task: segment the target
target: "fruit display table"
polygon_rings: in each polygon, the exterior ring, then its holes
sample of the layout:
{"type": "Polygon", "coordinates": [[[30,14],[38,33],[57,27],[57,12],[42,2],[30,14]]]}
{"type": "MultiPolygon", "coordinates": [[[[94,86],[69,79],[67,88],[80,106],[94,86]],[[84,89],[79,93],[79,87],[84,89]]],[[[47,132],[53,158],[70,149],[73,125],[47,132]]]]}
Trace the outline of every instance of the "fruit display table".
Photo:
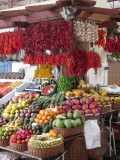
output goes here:
{"type": "Polygon", "coordinates": [[[65,160],[65,157],[64,159],[66,152],[66,151],[58,155],[52,157],[44,158],[45,159],[38,157],[34,156],[29,154],[28,153],[27,151],[23,152],[19,152],[11,149],[9,146],[3,147],[0,146],[0,150],[1,149],[15,153],[16,153],[22,156],[35,159],[36,160],[65,160]]]}

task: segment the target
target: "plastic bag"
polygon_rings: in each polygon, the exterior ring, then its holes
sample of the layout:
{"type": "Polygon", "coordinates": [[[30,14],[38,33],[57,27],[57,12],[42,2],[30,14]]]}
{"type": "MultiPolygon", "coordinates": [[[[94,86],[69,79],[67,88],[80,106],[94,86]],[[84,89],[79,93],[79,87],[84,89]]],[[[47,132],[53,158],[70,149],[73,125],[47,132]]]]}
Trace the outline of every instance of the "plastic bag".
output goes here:
{"type": "Polygon", "coordinates": [[[54,74],[54,79],[57,80],[58,80],[58,79],[60,75],[60,73],[57,67],[58,66],[54,66],[52,72],[53,76],[54,74]]]}
{"type": "Polygon", "coordinates": [[[97,120],[89,120],[85,122],[84,131],[84,135],[86,144],[86,148],[89,149],[98,148],[96,147],[101,147],[100,134],[100,129],[97,123],[97,120]]]}
{"type": "Polygon", "coordinates": [[[20,158],[20,155],[18,154],[6,151],[5,152],[3,151],[1,152],[0,153],[0,160],[14,160],[20,158]]]}

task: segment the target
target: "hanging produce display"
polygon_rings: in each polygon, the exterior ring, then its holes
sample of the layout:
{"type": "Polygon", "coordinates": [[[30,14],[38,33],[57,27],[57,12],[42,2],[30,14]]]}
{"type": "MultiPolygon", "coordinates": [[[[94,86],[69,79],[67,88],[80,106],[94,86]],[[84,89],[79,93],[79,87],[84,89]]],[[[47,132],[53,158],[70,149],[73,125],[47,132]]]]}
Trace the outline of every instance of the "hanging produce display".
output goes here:
{"type": "Polygon", "coordinates": [[[18,54],[19,51],[24,48],[24,31],[19,29],[17,30],[16,30],[12,32],[10,32],[0,33],[0,54],[3,55],[9,55],[18,54]]]}
{"type": "Polygon", "coordinates": [[[75,36],[80,42],[84,42],[95,43],[97,40],[98,42],[98,25],[96,25],[94,21],[90,21],[86,20],[87,21],[78,20],[77,21],[73,21],[73,32],[75,36]]]}
{"type": "Polygon", "coordinates": [[[25,55],[24,58],[24,63],[26,63],[32,65],[46,64],[47,65],[55,65],[59,66],[64,65],[68,66],[74,64],[74,59],[72,55],[68,53],[60,53],[62,54],[57,54],[47,55],[43,54],[42,56],[42,54],[38,55],[40,54],[34,55],[25,55]]]}
{"type": "Polygon", "coordinates": [[[73,86],[74,78],[74,77],[61,76],[58,80],[58,84],[57,91],[59,92],[71,90],[73,86]]]}
{"type": "Polygon", "coordinates": [[[119,48],[120,44],[120,36],[116,37],[118,36],[116,36],[111,38],[109,37],[106,38],[106,42],[105,51],[107,52],[111,52],[112,54],[116,54],[120,53],[120,46],[119,48]]]}
{"type": "Polygon", "coordinates": [[[68,70],[68,75],[71,76],[69,75],[74,75],[79,76],[85,74],[90,68],[94,68],[96,74],[98,68],[102,67],[101,66],[101,59],[99,54],[94,51],[90,51],[88,52],[84,50],[74,50],[73,49],[72,54],[74,58],[75,64],[71,66],[70,65],[70,70],[68,70]]]}
{"type": "Polygon", "coordinates": [[[67,21],[61,20],[63,21],[49,22],[40,22],[37,24],[30,24],[28,28],[26,29],[25,34],[25,47],[24,47],[26,55],[33,54],[39,54],[43,53],[48,49],[53,51],[57,49],[71,49],[72,45],[72,26],[70,22],[71,21],[67,21]]]}
{"type": "Polygon", "coordinates": [[[106,33],[104,29],[99,29],[98,32],[98,42],[97,40],[96,44],[98,47],[102,47],[105,48],[106,42],[106,33]]]}
{"type": "Polygon", "coordinates": [[[46,65],[40,65],[40,69],[35,69],[34,74],[34,78],[52,78],[53,76],[52,71],[51,73],[52,69],[52,66],[46,65]]]}

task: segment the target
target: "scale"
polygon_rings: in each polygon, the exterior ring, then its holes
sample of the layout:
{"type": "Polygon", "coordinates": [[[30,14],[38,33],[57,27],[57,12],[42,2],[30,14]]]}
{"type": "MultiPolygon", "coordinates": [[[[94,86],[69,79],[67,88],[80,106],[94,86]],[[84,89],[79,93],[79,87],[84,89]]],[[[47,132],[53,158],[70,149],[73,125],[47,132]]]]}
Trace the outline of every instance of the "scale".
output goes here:
{"type": "Polygon", "coordinates": [[[107,86],[108,82],[107,80],[108,78],[108,72],[110,68],[109,66],[104,66],[106,67],[102,67],[103,79],[102,85],[105,86],[107,86]]]}

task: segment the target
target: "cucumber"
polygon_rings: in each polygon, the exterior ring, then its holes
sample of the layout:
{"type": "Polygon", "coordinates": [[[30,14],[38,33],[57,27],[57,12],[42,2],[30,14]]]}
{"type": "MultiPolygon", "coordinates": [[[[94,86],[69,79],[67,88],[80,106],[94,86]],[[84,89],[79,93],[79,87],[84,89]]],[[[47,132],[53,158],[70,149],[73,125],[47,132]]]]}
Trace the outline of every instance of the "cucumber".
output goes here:
{"type": "Polygon", "coordinates": [[[30,127],[34,121],[35,117],[36,119],[37,113],[35,113],[31,119],[29,123],[30,127]]]}
{"type": "Polygon", "coordinates": [[[60,97],[60,101],[64,101],[65,97],[65,92],[60,93],[63,95],[60,97]]]}
{"type": "Polygon", "coordinates": [[[46,126],[46,123],[43,123],[42,126],[42,132],[46,126]]]}
{"type": "Polygon", "coordinates": [[[62,95],[63,94],[59,93],[58,94],[56,98],[56,102],[59,102],[62,95]]]}
{"type": "Polygon", "coordinates": [[[52,129],[52,127],[53,119],[51,117],[49,124],[49,128],[52,129]]]}
{"type": "Polygon", "coordinates": [[[55,104],[56,100],[57,99],[53,98],[52,97],[51,104],[55,104]]]}
{"type": "Polygon", "coordinates": [[[43,128],[43,133],[48,133],[50,131],[49,126],[50,125],[46,125],[44,129],[43,128]]]}

